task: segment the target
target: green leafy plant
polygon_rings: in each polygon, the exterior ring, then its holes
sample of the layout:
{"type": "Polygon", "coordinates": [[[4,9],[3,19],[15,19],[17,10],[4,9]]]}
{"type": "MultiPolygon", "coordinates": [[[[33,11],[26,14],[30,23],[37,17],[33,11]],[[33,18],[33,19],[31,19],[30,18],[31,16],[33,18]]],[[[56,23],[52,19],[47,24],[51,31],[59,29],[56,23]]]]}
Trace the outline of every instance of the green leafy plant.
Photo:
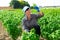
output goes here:
{"type": "MultiPolygon", "coordinates": [[[[46,38],[46,40],[60,40],[60,35],[59,37],[60,33],[60,30],[59,32],[60,28],[60,8],[56,8],[50,9],[52,8],[46,9],[47,8],[43,8],[40,10],[44,13],[44,17],[43,17],[39,19],[38,20],[38,24],[40,25],[41,29],[41,36],[44,38],[46,38]]],[[[21,24],[23,23],[21,22],[24,15],[22,11],[22,9],[14,9],[10,10],[0,10],[0,22],[1,20],[4,26],[7,30],[7,31],[11,37],[11,38],[15,39],[14,40],[18,38],[19,34],[20,36],[22,32],[21,31],[21,27],[22,27],[21,24]],[[19,26],[20,26],[21,26],[20,28],[19,26]]],[[[36,34],[32,32],[29,33],[25,32],[22,34],[22,39],[24,40],[26,37],[26,40],[29,39],[27,40],[31,40],[32,39],[33,40],[37,40],[38,38],[36,36],[36,39],[35,38],[34,36],[36,34]],[[33,39],[31,38],[34,38],[34,39],[33,39]],[[27,37],[27,35],[28,35],[28,36],[27,37]],[[24,37],[25,37],[25,38],[24,39],[24,37]],[[31,37],[31,36],[32,36],[32,37],[31,37]]],[[[32,13],[37,13],[36,10],[32,9],[32,13]]]]}
{"type": "Polygon", "coordinates": [[[20,26],[20,20],[19,16],[16,15],[18,14],[15,14],[9,11],[10,12],[3,11],[7,13],[3,14],[5,13],[0,14],[2,15],[1,21],[2,20],[4,26],[7,30],[8,34],[10,35],[13,40],[15,40],[19,37],[17,36],[20,36],[22,32],[22,30],[20,26]]]}
{"type": "Polygon", "coordinates": [[[21,37],[22,40],[39,40],[39,37],[36,33],[35,35],[35,30],[33,29],[29,32],[24,32],[21,37]]]}
{"type": "MultiPolygon", "coordinates": [[[[41,19],[39,19],[38,23],[40,24],[41,27],[41,34],[44,38],[46,38],[47,40],[58,40],[57,36],[60,37],[58,36],[59,34],[58,35],[55,34],[56,37],[54,38],[51,35],[54,35],[55,31],[57,31],[60,30],[60,16],[59,15],[60,15],[60,12],[59,11],[60,9],[51,9],[51,10],[50,9],[47,9],[46,11],[45,10],[43,10],[45,14],[44,17],[42,17],[41,19]],[[50,39],[50,37],[52,38],[50,39]],[[49,36],[50,35],[50,36],[49,36]],[[55,39],[56,38],[56,39],[55,39]]],[[[56,32],[57,33],[57,32],[56,32]]]]}

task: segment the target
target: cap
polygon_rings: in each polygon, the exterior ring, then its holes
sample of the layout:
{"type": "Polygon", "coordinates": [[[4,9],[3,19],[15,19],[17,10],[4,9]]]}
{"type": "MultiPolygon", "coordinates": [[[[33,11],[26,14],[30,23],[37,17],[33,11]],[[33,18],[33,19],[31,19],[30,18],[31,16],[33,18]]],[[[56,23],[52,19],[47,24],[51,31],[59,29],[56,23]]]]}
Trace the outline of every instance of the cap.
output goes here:
{"type": "Polygon", "coordinates": [[[26,6],[23,8],[24,13],[29,7],[27,6],[26,6]]]}

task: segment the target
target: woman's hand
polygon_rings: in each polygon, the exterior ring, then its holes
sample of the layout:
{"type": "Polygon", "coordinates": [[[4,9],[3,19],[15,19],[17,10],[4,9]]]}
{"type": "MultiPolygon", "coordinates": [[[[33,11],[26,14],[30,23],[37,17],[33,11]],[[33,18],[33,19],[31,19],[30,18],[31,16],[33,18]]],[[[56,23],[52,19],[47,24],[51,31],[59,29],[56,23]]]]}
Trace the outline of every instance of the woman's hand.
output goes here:
{"type": "Polygon", "coordinates": [[[41,17],[45,15],[44,14],[43,12],[39,12],[39,14],[41,17]]]}

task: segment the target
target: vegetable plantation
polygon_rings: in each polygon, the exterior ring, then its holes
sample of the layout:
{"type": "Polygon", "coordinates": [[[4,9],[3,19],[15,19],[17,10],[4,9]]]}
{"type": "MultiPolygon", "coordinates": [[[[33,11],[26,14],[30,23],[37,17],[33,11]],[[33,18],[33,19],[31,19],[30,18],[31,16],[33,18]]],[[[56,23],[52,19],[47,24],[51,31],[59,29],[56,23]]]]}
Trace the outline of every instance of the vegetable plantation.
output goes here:
{"type": "MultiPolygon", "coordinates": [[[[3,24],[5,29],[7,29],[7,31],[12,39],[15,40],[19,37],[17,36],[21,36],[22,40],[38,40],[39,38],[40,37],[33,32],[35,30],[31,29],[33,30],[29,33],[25,32],[22,31],[22,19],[24,16],[24,12],[23,14],[22,9],[11,9],[9,10],[0,10],[0,22],[1,20],[3,24]]],[[[41,10],[44,14],[44,16],[42,18],[38,19],[38,24],[40,25],[41,29],[41,36],[47,40],[60,40],[60,8],[52,8],[54,9],[50,8],[46,9],[47,8],[42,8],[41,10]]],[[[37,15],[37,11],[33,9],[32,10],[31,9],[32,13],[36,13],[37,15]]]]}

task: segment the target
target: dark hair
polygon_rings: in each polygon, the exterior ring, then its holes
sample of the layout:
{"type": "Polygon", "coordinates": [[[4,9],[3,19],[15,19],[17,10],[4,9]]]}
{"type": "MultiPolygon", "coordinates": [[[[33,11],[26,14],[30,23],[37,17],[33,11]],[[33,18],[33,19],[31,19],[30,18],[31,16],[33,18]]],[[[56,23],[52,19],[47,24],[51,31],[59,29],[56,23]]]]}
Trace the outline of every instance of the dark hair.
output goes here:
{"type": "Polygon", "coordinates": [[[29,8],[27,8],[25,12],[29,10],[29,8]]]}

